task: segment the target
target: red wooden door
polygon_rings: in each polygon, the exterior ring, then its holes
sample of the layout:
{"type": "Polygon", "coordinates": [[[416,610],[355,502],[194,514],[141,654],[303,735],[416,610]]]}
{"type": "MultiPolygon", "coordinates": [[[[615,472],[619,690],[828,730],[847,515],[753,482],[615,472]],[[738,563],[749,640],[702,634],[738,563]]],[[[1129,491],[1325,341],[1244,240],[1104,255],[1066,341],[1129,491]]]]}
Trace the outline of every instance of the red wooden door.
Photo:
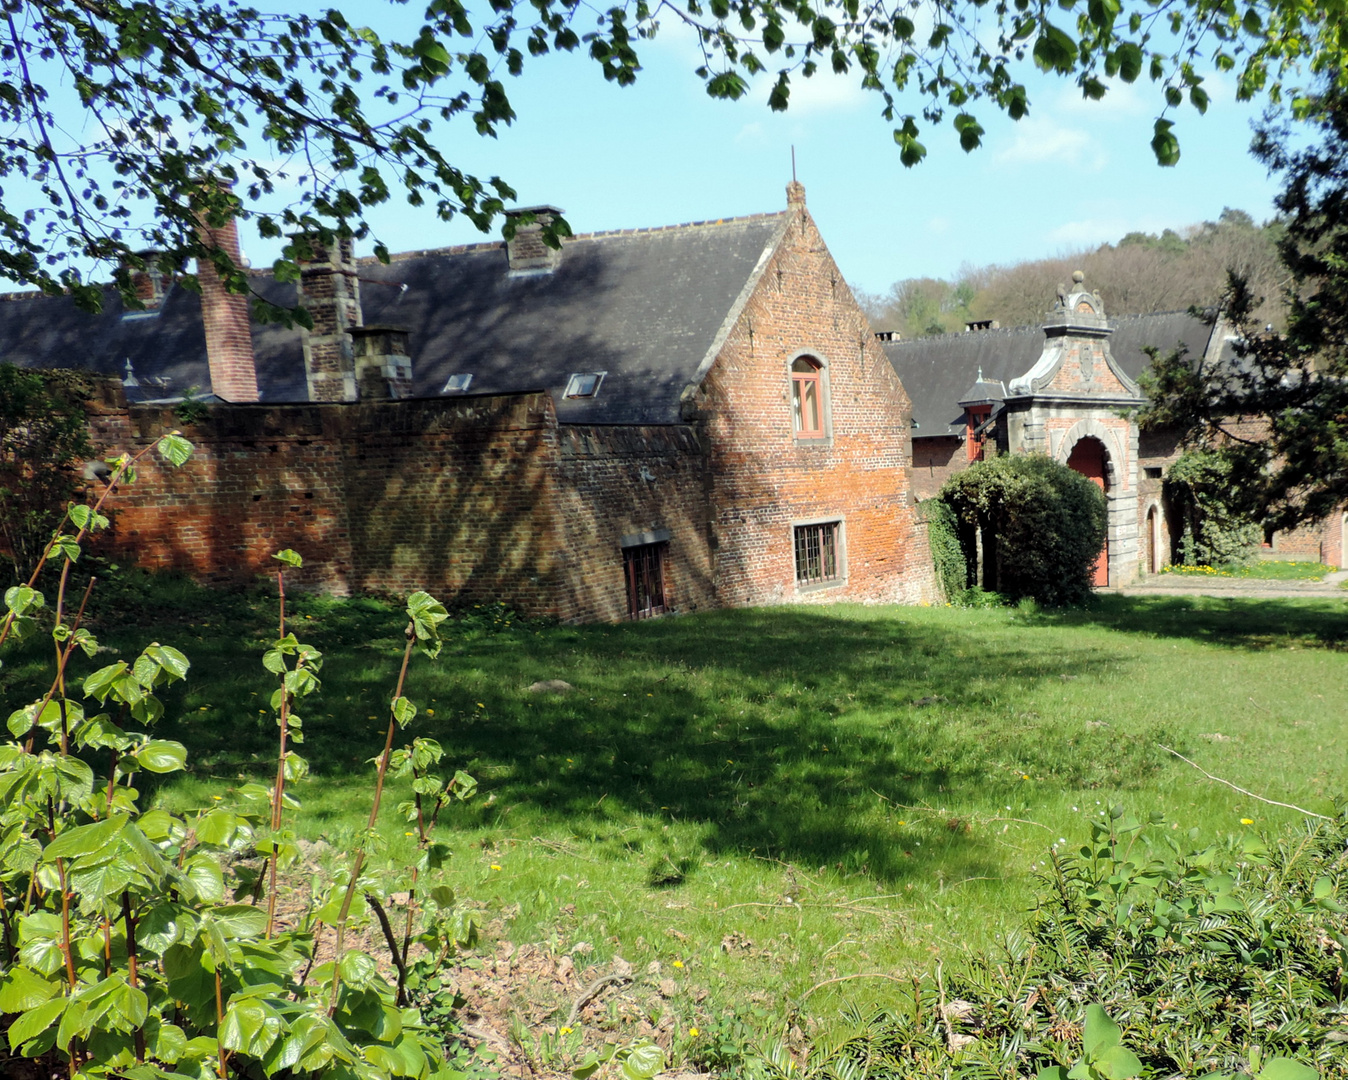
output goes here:
{"type": "MultiPolygon", "coordinates": [[[[1084,438],[1075,443],[1067,462],[1068,467],[1091,479],[1103,492],[1108,492],[1108,484],[1104,445],[1096,438],[1084,438]]],[[[1109,585],[1108,563],[1108,538],[1105,542],[1094,568],[1093,585],[1104,588],[1109,585]]]]}

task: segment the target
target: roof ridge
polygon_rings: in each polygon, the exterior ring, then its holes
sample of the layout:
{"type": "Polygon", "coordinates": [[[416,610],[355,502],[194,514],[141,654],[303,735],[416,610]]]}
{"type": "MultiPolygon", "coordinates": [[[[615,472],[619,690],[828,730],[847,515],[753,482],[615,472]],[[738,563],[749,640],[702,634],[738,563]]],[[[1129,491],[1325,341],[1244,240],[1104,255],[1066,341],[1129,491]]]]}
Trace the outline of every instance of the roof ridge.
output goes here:
{"type": "MultiPolygon", "coordinates": [[[[922,342],[971,336],[985,337],[996,334],[1022,333],[1027,331],[1042,332],[1044,328],[1043,324],[1030,323],[1016,326],[992,328],[974,331],[948,331],[941,334],[882,342],[883,345],[905,346],[922,342]]],[[[1178,315],[1191,316],[1189,309],[1173,309],[1169,310],[1106,316],[1111,322],[1126,319],[1139,319],[1178,315]]]]}
{"type": "MultiPolygon", "coordinates": [[[[564,245],[578,241],[659,233],[692,228],[706,228],[774,219],[785,216],[788,211],[775,211],[713,219],[707,219],[666,225],[625,228],[578,233],[561,239],[564,245]]],[[[421,249],[390,254],[390,263],[420,257],[435,255],[454,255],[480,251],[501,250],[506,246],[503,240],[495,240],[443,246],[439,248],[421,249]]],[[[356,261],[358,265],[379,265],[379,260],[373,255],[360,256],[356,261]]]]}

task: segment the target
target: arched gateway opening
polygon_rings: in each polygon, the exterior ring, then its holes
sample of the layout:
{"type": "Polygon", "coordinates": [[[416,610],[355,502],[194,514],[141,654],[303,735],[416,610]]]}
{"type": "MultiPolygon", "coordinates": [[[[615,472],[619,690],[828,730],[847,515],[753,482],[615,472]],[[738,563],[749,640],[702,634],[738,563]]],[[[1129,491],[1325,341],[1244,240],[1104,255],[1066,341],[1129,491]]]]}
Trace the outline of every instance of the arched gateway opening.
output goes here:
{"type": "MultiPolygon", "coordinates": [[[[1071,468],[1094,482],[1108,498],[1109,488],[1107,452],[1103,443],[1095,437],[1086,437],[1079,440],[1073,447],[1066,463],[1071,468]]],[[[1093,585],[1101,587],[1109,586],[1109,543],[1107,538],[1094,568],[1093,585]]]]}

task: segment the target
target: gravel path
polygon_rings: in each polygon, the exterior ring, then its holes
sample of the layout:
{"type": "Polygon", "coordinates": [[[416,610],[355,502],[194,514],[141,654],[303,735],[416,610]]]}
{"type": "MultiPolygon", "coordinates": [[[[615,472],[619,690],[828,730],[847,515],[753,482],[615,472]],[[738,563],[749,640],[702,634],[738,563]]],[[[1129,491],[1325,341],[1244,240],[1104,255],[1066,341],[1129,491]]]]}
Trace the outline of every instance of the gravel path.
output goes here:
{"type": "Polygon", "coordinates": [[[1339,586],[1348,579],[1348,571],[1338,571],[1326,575],[1321,581],[1209,577],[1205,576],[1153,575],[1127,587],[1105,590],[1128,596],[1205,596],[1223,598],[1269,599],[1301,598],[1334,599],[1348,602],[1348,590],[1339,586]]]}

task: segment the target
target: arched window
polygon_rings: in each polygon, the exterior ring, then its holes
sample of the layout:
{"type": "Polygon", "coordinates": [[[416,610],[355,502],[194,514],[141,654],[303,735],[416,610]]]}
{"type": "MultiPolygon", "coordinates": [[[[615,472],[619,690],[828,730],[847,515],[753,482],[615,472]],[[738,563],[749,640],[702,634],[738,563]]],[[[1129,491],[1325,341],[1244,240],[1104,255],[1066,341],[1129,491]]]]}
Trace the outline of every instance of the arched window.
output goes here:
{"type": "Polygon", "coordinates": [[[796,438],[823,438],[825,434],[825,409],[822,364],[810,357],[801,357],[792,362],[791,368],[794,432],[796,438]]]}

